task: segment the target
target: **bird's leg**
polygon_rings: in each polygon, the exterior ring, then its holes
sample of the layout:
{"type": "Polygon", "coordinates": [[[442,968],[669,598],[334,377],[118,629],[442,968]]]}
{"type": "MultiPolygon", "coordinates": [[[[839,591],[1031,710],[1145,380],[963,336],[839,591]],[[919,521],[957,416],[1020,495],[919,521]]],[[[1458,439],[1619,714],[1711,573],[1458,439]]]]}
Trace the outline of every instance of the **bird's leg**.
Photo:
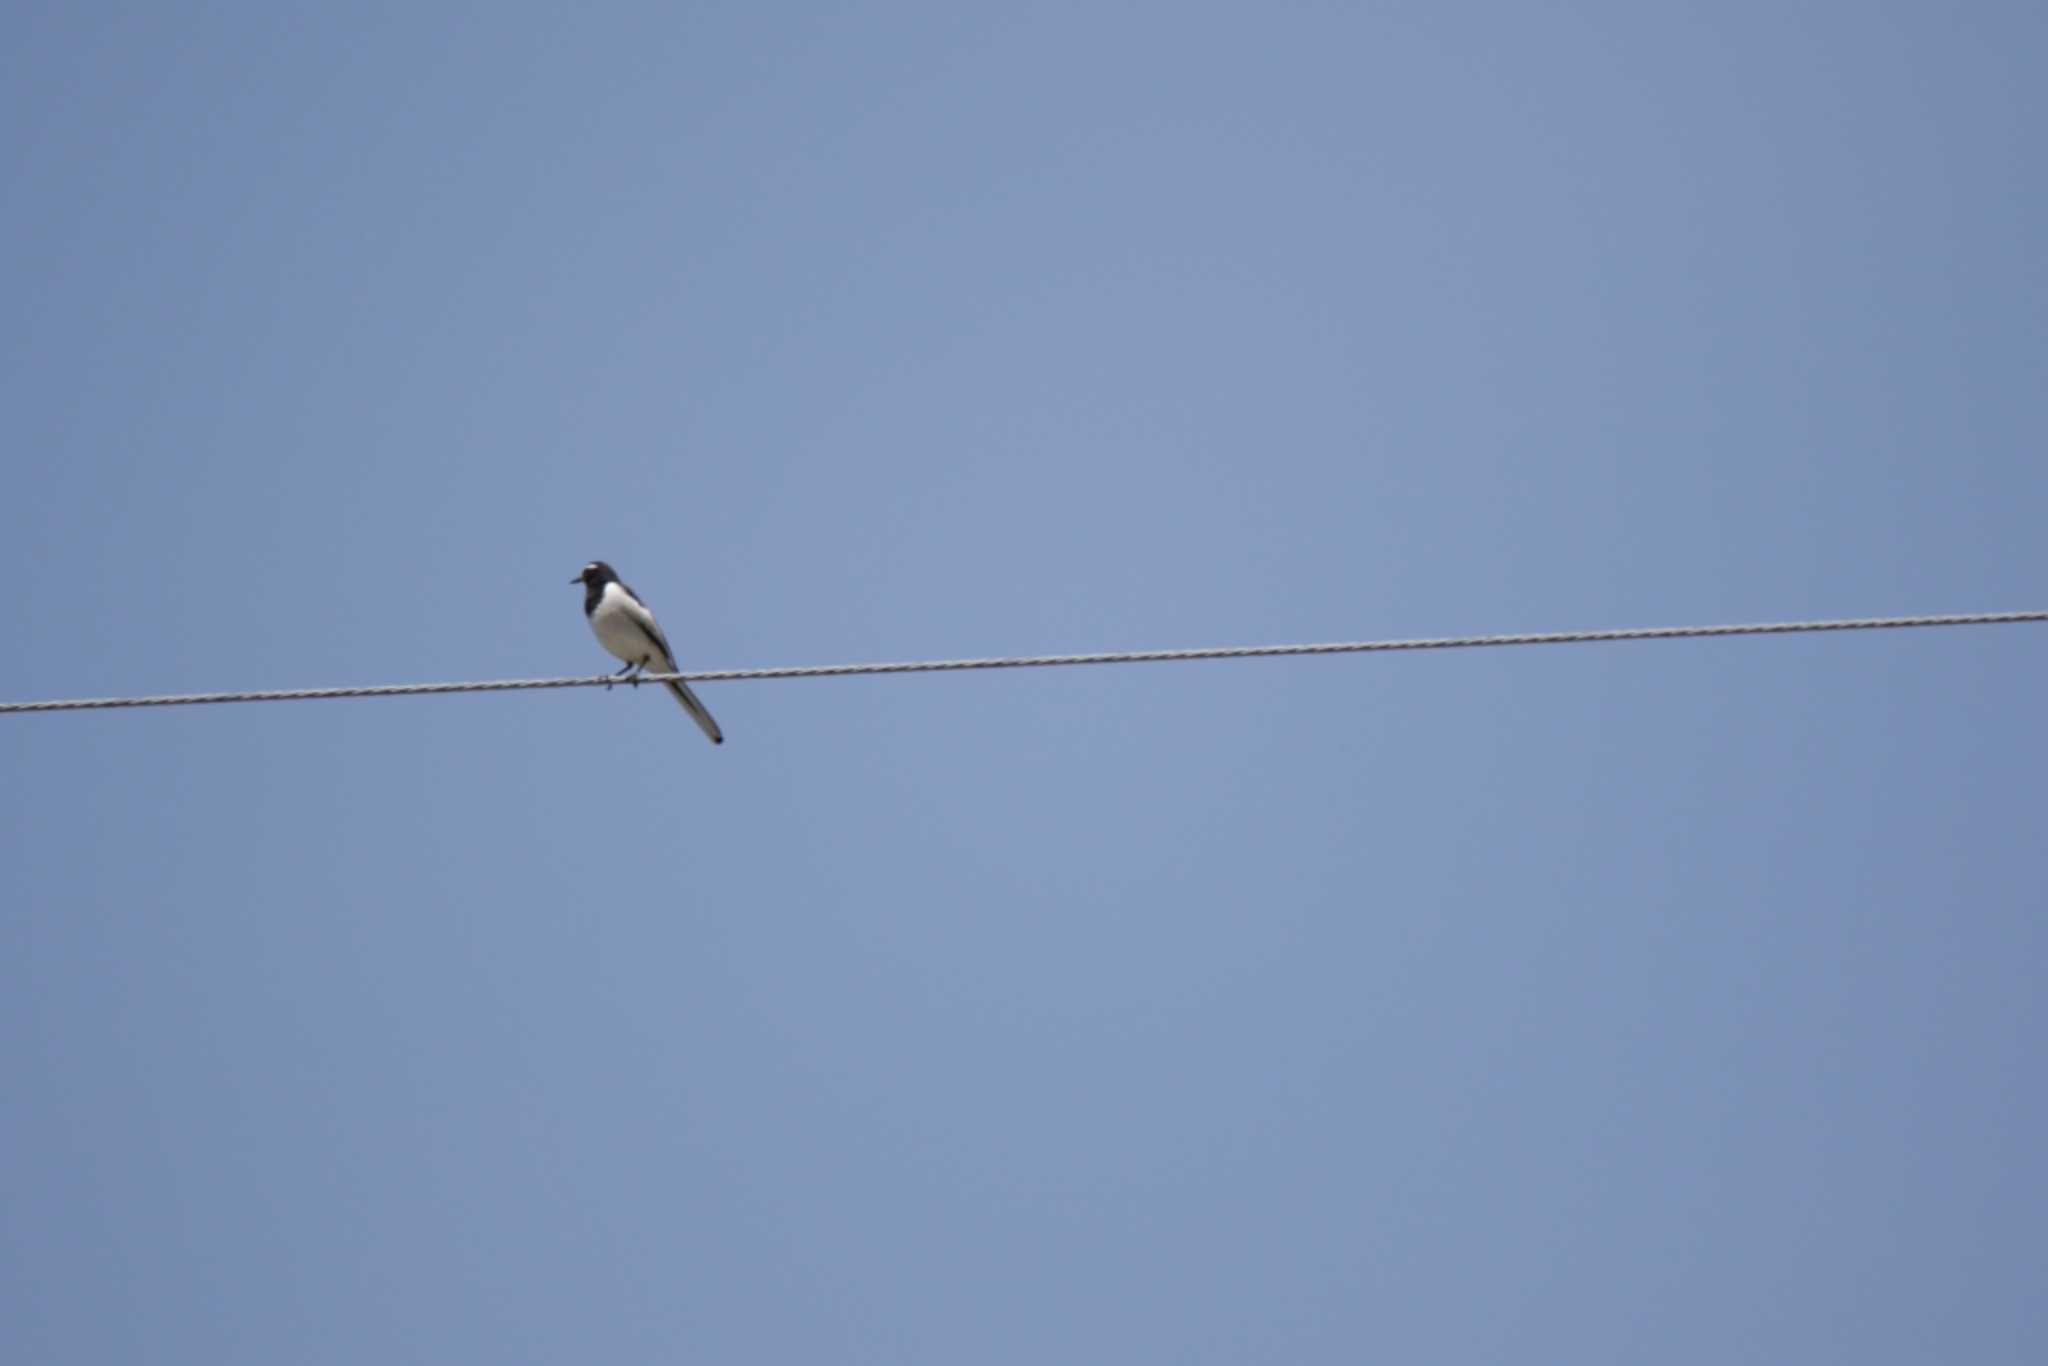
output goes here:
{"type": "MultiPolygon", "coordinates": [[[[611,676],[614,680],[623,675],[635,667],[634,663],[628,662],[619,670],[614,672],[611,676]]],[[[606,687],[608,692],[612,686],[612,682],[607,682],[606,687]]]]}
{"type": "Polygon", "coordinates": [[[630,680],[633,686],[637,688],[641,681],[640,675],[645,672],[646,662],[644,658],[633,666],[634,672],[630,680]]]}

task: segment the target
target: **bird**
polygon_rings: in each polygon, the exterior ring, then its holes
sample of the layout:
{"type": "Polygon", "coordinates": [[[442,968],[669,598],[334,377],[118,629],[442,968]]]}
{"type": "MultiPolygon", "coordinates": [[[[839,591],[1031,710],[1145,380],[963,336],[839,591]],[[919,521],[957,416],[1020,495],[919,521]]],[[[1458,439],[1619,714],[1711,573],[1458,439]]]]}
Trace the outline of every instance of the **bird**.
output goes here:
{"type": "MultiPolygon", "coordinates": [[[[593,559],[571,582],[585,585],[584,610],[592,630],[605,649],[626,664],[614,677],[632,673],[635,686],[639,683],[638,671],[652,670],[663,673],[679,672],[672,650],[651,611],[606,562],[593,559]]],[[[674,680],[663,683],[713,743],[722,744],[724,740],[720,727],[685,682],[674,680]]]]}

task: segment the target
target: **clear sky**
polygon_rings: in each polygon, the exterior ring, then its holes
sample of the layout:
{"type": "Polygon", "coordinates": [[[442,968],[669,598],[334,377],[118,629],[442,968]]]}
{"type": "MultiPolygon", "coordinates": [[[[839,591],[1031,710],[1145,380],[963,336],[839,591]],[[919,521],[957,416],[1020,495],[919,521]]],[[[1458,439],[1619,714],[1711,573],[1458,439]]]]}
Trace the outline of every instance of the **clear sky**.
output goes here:
{"type": "MultiPolygon", "coordinates": [[[[2048,909],[2042,828],[2048,626],[704,686],[724,748],[645,688],[0,718],[0,1360],[38,1362],[2028,1362],[2048,1335],[2048,909]]],[[[2032,3],[1463,4],[12,5],[0,19],[1,698],[552,676],[607,669],[568,580],[593,556],[618,565],[694,668],[1983,610],[2047,605],[2048,7],[2032,3]]]]}

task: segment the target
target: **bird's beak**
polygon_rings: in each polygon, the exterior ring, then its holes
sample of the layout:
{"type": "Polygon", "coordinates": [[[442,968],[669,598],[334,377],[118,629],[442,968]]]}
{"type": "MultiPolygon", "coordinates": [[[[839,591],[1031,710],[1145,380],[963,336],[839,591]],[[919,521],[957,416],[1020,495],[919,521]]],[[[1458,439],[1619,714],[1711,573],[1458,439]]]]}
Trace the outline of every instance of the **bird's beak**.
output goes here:
{"type": "Polygon", "coordinates": [[[580,575],[573,578],[568,582],[574,584],[582,582],[582,576],[580,575]]]}

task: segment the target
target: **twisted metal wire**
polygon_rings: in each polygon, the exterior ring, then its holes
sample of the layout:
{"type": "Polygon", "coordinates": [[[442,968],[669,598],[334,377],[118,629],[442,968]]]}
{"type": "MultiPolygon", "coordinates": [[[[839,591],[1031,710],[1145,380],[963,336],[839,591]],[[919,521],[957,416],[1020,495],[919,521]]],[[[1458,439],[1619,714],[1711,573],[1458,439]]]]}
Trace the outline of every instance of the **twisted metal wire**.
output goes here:
{"type": "MultiPolygon", "coordinates": [[[[736,681],[1226,659],[1763,635],[2048,622],[2048,611],[2008,612],[1443,637],[1431,638],[893,662],[735,669],[640,675],[643,681],[736,681]]],[[[602,674],[536,679],[404,684],[154,696],[0,702],[0,714],[259,702],[517,691],[613,685],[619,679],[602,674]]]]}

